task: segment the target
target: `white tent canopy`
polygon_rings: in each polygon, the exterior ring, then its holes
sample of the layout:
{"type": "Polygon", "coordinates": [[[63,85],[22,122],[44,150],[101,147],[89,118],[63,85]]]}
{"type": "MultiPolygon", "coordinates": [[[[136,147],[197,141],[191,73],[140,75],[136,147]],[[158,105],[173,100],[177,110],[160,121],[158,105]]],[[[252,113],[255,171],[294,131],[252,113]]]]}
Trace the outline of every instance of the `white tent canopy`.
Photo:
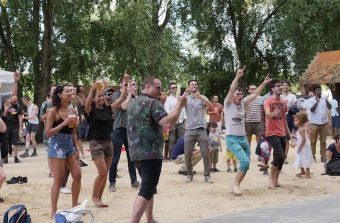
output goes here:
{"type": "Polygon", "coordinates": [[[0,83],[14,83],[14,72],[11,72],[3,70],[0,69],[0,83]]]}

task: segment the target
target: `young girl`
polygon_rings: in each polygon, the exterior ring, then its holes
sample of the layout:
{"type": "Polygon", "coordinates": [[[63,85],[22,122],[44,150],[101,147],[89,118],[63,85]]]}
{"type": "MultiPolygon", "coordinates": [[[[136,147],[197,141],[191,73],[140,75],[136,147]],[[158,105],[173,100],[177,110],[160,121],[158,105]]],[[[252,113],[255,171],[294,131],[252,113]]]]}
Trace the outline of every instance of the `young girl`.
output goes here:
{"type": "Polygon", "coordinates": [[[297,152],[295,160],[295,166],[299,168],[300,168],[301,172],[296,176],[301,177],[303,176],[308,179],[311,178],[310,173],[310,167],[314,162],[311,149],[310,142],[307,129],[308,127],[308,117],[306,112],[298,112],[294,117],[294,123],[298,130],[296,134],[297,136],[297,152]]]}

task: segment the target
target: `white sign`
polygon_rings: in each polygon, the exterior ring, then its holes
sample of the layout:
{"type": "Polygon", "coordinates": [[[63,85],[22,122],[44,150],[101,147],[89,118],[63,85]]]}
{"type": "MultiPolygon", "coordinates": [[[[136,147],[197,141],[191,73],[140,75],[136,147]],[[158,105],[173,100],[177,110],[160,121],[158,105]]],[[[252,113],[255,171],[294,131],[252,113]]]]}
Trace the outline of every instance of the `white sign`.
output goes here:
{"type": "Polygon", "coordinates": [[[0,70],[0,83],[14,83],[14,72],[4,71],[6,70],[0,70]]]}

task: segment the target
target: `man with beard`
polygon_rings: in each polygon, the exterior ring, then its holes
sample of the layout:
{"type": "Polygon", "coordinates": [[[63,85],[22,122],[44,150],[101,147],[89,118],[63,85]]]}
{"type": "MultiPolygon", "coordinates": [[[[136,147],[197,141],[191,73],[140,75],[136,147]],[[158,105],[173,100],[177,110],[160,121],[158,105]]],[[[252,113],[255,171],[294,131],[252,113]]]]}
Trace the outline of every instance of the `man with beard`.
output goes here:
{"type": "Polygon", "coordinates": [[[314,96],[310,98],[305,102],[306,106],[306,110],[309,111],[309,117],[311,125],[311,146],[314,159],[315,161],[316,149],[316,144],[318,136],[320,136],[320,150],[321,162],[326,162],[326,141],[328,129],[328,110],[330,110],[332,106],[328,100],[328,97],[322,97],[321,95],[322,91],[320,85],[315,85],[313,89],[314,96]]]}
{"type": "Polygon", "coordinates": [[[270,176],[269,177],[269,188],[273,189],[281,186],[278,181],[281,170],[284,162],[285,156],[286,141],[286,137],[290,135],[290,132],[286,120],[286,114],[288,110],[287,105],[287,100],[280,97],[282,93],[282,82],[277,79],[273,79],[269,84],[270,90],[272,94],[264,103],[265,115],[266,118],[265,123],[266,123],[265,134],[266,137],[273,149],[273,159],[270,176]]]}
{"type": "Polygon", "coordinates": [[[226,138],[226,143],[228,147],[231,151],[237,158],[240,162],[240,166],[238,170],[233,184],[231,188],[231,192],[237,196],[240,196],[242,193],[240,189],[240,184],[244,178],[249,168],[250,158],[250,147],[246,136],[245,125],[245,108],[261,93],[263,89],[270,80],[269,75],[267,75],[261,85],[250,95],[244,99],[242,89],[237,86],[239,79],[243,76],[244,72],[244,68],[238,70],[236,76],[233,81],[224,102],[224,112],[225,116],[226,138]]]}

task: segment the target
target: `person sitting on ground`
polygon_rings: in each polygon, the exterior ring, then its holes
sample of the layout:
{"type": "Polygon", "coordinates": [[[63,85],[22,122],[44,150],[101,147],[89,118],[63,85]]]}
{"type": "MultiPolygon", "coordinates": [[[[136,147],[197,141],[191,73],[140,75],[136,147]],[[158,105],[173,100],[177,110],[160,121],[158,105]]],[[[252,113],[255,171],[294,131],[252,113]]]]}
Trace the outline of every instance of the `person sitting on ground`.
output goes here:
{"type": "MultiPolygon", "coordinates": [[[[1,158],[0,161],[0,190],[2,186],[2,185],[5,181],[6,179],[6,175],[2,167],[1,158]]],[[[0,132],[3,133],[6,131],[6,126],[2,119],[0,117],[0,132]]],[[[4,202],[4,199],[0,197],[0,203],[4,202]]]]}
{"type": "Polygon", "coordinates": [[[326,163],[328,163],[328,162],[336,159],[340,159],[340,134],[336,134],[334,138],[335,142],[329,145],[326,151],[326,163]]]}
{"type": "Polygon", "coordinates": [[[210,159],[210,171],[213,172],[221,172],[216,168],[216,164],[218,163],[218,159],[219,149],[221,153],[222,152],[220,139],[219,134],[218,130],[217,132],[218,124],[215,122],[213,121],[209,123],[209,141],[210,159]]]}
{"type": "MultiPolygon", "coordinates": [[[[186,167],[185,163],[184,144],[184,136],[182,136],[173,147],[172,150],[171,157],[170,155],[171,160],[173,160],[175,164],[183,164],[178,172],[178,174],[185,175],[187,175],[186,167]]],[[[202,157],[201,156],[200,150],[194,149],[192,157],[192,165],[193,167],[200,161],[202,157]]],[[[197,172],[193,171],[194,174],[197,172]]]]}

